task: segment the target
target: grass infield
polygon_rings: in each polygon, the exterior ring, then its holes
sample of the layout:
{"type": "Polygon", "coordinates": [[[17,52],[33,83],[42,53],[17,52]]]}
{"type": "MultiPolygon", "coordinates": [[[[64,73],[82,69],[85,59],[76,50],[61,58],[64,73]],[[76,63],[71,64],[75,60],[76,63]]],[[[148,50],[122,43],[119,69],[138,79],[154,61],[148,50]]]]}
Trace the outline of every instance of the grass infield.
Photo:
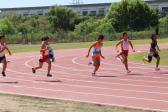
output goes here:
{"type": "MultiPolygon", "coordinates": [[[[147,52],[142,52],[131,54],[128,56],[128,60],[142,63],[142,59],[145,55],[146,58],[148,58],[148,52],[146,51],[147,52]]],[[[160,65],[167,65],[168,67],[168,49],[163,49],[159,52],[160,60],[160,65]]],[[[156,60],[154,56],[152,59],[152,62],[149,64],[156,64],[156,60]]]]}
{"type": "MultiPolygon", "coordinates": [[[[69,49],[84,48],[88,48],[94,43],[92,42],[82,42],[78,43],[61,43],[51,44],[52,49],[54,50],[69,49]]],[[[12,53],[30,52],[39,51],[40,49],[41,44],[40,46],[40,44],[36,45],[24,45],[17,44],[13,45],[8,45],[9,48],[12,53]]],[[[132,44],[134,45],[149,44],[151,43],[151,39],[146,39],[144,40],[131,40],[132,44]]],[[[111,46],[115,46],[119,41],[103,41],[103,47],[111,46]]],[[[162,39],[158,39],[158,43],[164,43],[168,41],[168,39],[166,38],[162,39]]]]}
{"type": "Polygon", "coordinates": [[[3,94],[0,93],[0,112],[152,112],[154,111],[142,110],[133,109],[117,107],[102,105],[98,104],[94,104],[75,102],[71,101],[61,100],[47,99],[34,97],[22,96],[15,95],[3,94]]]}

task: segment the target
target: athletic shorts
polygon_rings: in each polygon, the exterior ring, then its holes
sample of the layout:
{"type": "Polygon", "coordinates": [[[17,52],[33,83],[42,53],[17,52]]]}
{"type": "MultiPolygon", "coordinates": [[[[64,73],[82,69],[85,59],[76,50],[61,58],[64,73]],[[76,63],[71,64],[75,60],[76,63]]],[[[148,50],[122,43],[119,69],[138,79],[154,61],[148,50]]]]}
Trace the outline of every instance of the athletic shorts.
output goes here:
{"type": "Polygon", "coordinates": [[[121,49],[120,54],[126,54],[124,55],[128,56],[128,50],[122,50],[121,49]]]}
{"type": "MultiPolygon", "coordinates": [[[[152,61],[152,56],[148,56],[148,61],[152,62],[150,61],[152,61]]],[[[155,53],[155,54],[152,55],[156,58],[160,56],[159,55],[155,53]]]]}
{"type": "Polygon", "coordinates": [[[39,62],[43,62],[42,63],[46,61],[47,57],[48,58],[50,57],[47,55],[44,56],[43,55],[41,59],[39,59],[39,62]]]}
{"type": "Polygon", "coordinates": [[[0,57],[0,63],[3,63],[1,61],[6,57],[4,56],[2,57],[0,57]]]}
{"type": "Polygon", "coordinates": [[[100,57],[100,54],[92,54],[92,59],[100,57]]]}

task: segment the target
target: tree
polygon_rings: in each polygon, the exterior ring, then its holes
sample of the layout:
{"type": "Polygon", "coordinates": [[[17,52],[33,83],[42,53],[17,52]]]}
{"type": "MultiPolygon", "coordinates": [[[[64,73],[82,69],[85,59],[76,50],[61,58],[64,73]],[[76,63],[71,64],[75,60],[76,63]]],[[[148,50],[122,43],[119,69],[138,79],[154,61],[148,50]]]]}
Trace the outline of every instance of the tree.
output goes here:
{"type": "Polygon", "coordinates": [[[10,22],[12,22],[15,27],[17,27],[17,26],[21,21],[21,16],[19,14],[15,13],[9,14],[11,13],[6,13],[2,16],[4,17],[2,18],[7,17],[10,22]]]}
{"type": "Polygon", "coordinates": [[[6,17],[1,20],[0,21],[0,33],[6,34],[7,33],[16,33],[16,29],[13,24],[13,23],[9,21],[7,17],[6,17]]]}
{"type": "Polygon", "coordinates": [[[163,10],[159,10],[158,14],[160,19],[161,18],[162,18],[167,16],[168,12],[168,11],[163,10]]]}
{"type": "Polygon", "coordinates": [[[159,26],[164,27],[168,27],[168,16],[164,17],[159,19],[159,26]]]}
{"type": "Polygon", "coordinates": [[[110,20],[114,27],[114,28],[119,29],[130,28],[145,28],[150,26],[154,26],[158,24],[158,9],[154,7],[150,6],[143,0],[121,0],[120,2],[114,3],[111,4],[110,9],[108,13],[105,18],[109,20],[110,20]]]}
{"type": "Polygon", "coordinates": [[[108,32],[108,33],[114,29],[111,23],[108,21],[104,19],[97,19],[91,18],[91,19],[84,21],[74,27],[76,28],[75,31],[76,32],[80,34],[88,34],[92,32],[101,32],[103,33],[108,32]]]}
{"type": "Polygon", "coordinates": [[[55,29],[60,28],[66,30],[72,30],[70,29],[74,28],[75,24],[74,23],[78,16],[78,13],[77,12],[73,12],[71,8],[68,8],[64,6],[60,6],[56,5],[55,6],[51,6],[50,9],[50,10],[47,14],[49,20],[52,24],[55,29]]]}

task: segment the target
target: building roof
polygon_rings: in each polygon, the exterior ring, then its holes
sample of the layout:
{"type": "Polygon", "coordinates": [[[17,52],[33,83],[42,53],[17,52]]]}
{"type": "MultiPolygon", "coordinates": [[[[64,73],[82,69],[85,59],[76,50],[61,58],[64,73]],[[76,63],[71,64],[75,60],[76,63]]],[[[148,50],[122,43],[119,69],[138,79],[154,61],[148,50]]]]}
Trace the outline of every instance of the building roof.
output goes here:
{"type": "MultiPolygon", "coordinates": [[[[37,7],[23,7],[9,8],[0,8],[1,11],[16,10],[22,10],[37,9],[48,9],[51,7],[49,6],[39,6],[37,7]]],[[[83,7],[96,6],[100,6],[105,5],[109,6],[112,4],[110,3],[96,3],[94,4],[86,4],[72,5],[65,5],[63,6],[70,7],[83,7]]],[[[145,0],[146,3],[157,3],[168,2],[168,0],[145,0]]]]}
{"type": "MultiPolygon", "coordinates": [[[[14,10],[22,10],[35,9],[48,9],[51,7],[49,6],[39,6],[37,7],[23,7],[9,8],[0,8],[1,11],[14,10]]],[[[72,5],[65,5],[63,6],[70,7],[83,7],[96,6],[103,6],[101,5],[105,6],[104,5],[110,6],[112,4],[110,3],[100,3],[98,4],[86,4],[72,5]]]]}
{"type": "Polygon", "coordinates": [[[144,0],[148,3],[157,3],[168,2],[168,0],[144,0]]]}

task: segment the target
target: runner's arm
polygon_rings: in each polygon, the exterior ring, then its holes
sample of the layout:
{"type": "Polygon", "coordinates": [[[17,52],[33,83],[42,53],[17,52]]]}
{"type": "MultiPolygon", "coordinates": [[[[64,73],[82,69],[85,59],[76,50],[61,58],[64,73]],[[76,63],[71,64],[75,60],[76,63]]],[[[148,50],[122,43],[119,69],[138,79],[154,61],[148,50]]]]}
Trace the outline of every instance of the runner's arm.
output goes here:
{"type": "Polygon", "coordinates": [[[93,43],[95,44],[91,45],[88,51],[88,55],[87,53],[86,58],[89,57],[90,52],[91,48],[97,43],[93,43]]]}
{"type": "Polygon", "coordinates": [[[131,42],[130,40],[129,43],[133,51],[134,53],[135,51],[131,42]]]}
{"type": "Polygon", "coordinates": [[[100,49],[100,55],[104,60],[104,55],[103,57],[100,49]]]}
{"type": "Polygon", "coordinates": [[[5,46],[1,51],[0,49],[0,53],[3,52],[6,48],[5,46]]]}
{"type": "Polygon", "coordinates": [[[121,41],[120,41],[116,44],[115,48],[116,46],[116,51],[119,52],[118,47],[119,44],[121,44],[121,41]]]}
{"type": "Polygon", "coordinates": [[[150,50],[155,53],[158,54],[158,52],[154,49],[151,47],[150,50]]]}
{"type": "Polygon", "coordinates": [[[160,49],[158,45],[157,44],[157,48],[160,52],[160,49]]]}
{"type": "Polygon", "coordinates": [[[45,45],[43,44],[42,43],[40,52],[42,52],[46,50],[48,50],[48,48],[46,49],[44,49],[45,45]]]}

